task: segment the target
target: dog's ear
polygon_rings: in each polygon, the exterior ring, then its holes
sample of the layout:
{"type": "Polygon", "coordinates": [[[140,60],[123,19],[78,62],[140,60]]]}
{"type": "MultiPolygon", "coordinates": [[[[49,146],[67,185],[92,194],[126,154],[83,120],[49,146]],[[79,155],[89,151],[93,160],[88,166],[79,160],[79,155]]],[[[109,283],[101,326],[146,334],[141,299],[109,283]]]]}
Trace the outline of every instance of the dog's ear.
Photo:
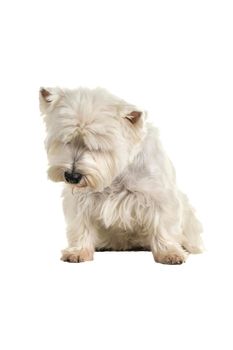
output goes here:
{"type": "Polygon", "coordinates": [[[133,111],[126,115],[125,118],[129,120],[131,123],[132,124],[136,124],[138,122],[142,115],[142,112],[140,111],[134,110],[136,111],[133,111]]]}
{"type": "Polygon", "coordinates": [[[40,90],[40,96],[44,101],[48,103],[52,101],[51,99],[52,93],[51,91],[48,91],[52,89],[46,89],[43,87],[41,87],[40,90]]]}
{"type": "Polygon", "coordinates": [[[128,106],[124,111],[124,112],[123,116],[126,121],[127,119],[127,123],[131,124],[133,128],[134,127],[143,127],[147,115],[146,112],[141,109],[134,106],[128,106]]]}
{"type": "Polygon", "coordinates": [[[62,94],[63,94],[61,89],[59,88],[47,88],[41,87],[40,90],[39,95],[40,105],[40,109],[42,113],[46,113],[46,111],[52,110],[57,101],[61,98],[62,94]]]}

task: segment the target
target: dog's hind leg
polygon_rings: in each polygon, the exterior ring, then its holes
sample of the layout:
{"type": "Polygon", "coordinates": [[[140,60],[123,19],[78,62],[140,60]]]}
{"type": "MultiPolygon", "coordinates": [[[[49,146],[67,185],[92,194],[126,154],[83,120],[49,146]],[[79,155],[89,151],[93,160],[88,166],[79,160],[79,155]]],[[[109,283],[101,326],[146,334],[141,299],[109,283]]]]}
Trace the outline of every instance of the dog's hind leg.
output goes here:
{"type": "Polygon", "coordinates": [[[183,212],[183,239],[182,246],[189,252],[195,254],[203,252],[204,248],[201,235],[202,231],[202,226],[200,222],[198,220],[195,214],[194,210],[190,204],[186,195],[182,194],[183,212]]]}

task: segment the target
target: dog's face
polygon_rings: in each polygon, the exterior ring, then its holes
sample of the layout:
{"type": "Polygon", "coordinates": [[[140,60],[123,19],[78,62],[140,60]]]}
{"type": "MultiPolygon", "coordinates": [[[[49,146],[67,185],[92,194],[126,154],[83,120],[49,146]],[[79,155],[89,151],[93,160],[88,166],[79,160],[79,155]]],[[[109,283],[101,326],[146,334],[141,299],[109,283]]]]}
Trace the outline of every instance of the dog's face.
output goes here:
{"type": "Polygon", "coordinates": [[[113,180],[117,177],[132,160],[139,150],[144,136],[144,113],[135,107],[99,88],[92,90],[81,88],[73,90],[56,88],[41,88],[40,93],[40,107],[41,111],[45,116],[45,120],[47,131],[46,146],[49,163],[48,175],[51,180],[56,181],[63,181],[80,190],[84,188],[99,191],[111,184],[113,180]]]}

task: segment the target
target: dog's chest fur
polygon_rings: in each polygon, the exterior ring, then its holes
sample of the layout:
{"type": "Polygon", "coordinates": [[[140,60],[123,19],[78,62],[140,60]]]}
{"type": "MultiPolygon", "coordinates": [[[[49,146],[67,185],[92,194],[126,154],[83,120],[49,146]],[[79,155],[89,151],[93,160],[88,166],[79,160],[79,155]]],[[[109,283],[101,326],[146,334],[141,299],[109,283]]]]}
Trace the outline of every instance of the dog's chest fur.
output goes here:
{"type": "Polygon", "coordinates": [[[135,249],[139,247],[143,247],[145,248],[149,247],[149,241],[148,230],[145,229],[147,225],[145,215],[146,209],[149,210],[150,203],[142,193],[137,192],[132,192],[126,188],[117,193],[112,187],[103,194],[103,199],[100,205],[96,207],[95,217],[98,217],[97,224],[99,235],[99,243],[97,246],[110,248],[120,250],[135,249]],[[148,241],[145,237],[148,236],[148,241]]]}

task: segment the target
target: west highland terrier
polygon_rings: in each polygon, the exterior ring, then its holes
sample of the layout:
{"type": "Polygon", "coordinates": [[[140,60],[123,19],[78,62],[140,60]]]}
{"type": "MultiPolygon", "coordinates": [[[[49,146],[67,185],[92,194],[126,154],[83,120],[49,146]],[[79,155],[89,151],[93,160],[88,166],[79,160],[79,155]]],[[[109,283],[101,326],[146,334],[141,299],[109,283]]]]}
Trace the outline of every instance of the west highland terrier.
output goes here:
{"type": "Polygon", "coordinates": [[[202,251],[201,226],[186,196],[177,188],[174,167],[161,146],[157,129],[146,121],[146,113],[136,107],[100,88],[93,89],[81,88],[72,90],[57,88],[40,88],[40,109],[45,118],[47,132],[46,145],[49,163],[48,176],[52,181],[65,183],[63,195],[63,205],[67,226],[68,247],[62,251],[62,260],[70,262],[81,262],[93,260],[94,250],[148,250],[152,251],[155,261],[166,264],[181,264],[185,261],[189,253],[198,253],[202,251]]]}

